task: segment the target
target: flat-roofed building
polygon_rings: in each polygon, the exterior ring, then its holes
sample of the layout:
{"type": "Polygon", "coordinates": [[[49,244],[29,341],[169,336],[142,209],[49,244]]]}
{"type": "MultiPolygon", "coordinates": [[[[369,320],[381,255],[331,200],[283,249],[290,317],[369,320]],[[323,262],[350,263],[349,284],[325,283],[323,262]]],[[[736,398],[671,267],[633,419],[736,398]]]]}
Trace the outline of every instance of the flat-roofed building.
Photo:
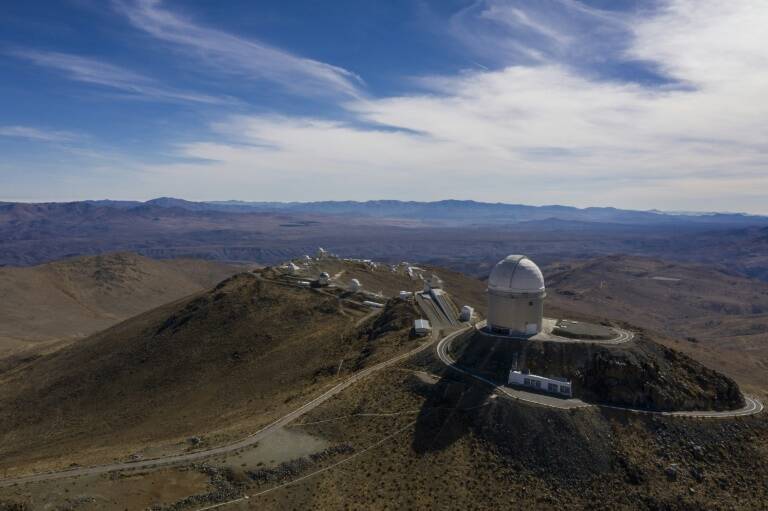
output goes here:
{"type": "Polygon", "coordinates": [[[570,381],[564,378],[552,377],[547,377],[531,374],[526,371],[510,370],[508,382],[511,385],[521,386],[544,392],[570,397],[572,396],[572,385],[570,381]]]}

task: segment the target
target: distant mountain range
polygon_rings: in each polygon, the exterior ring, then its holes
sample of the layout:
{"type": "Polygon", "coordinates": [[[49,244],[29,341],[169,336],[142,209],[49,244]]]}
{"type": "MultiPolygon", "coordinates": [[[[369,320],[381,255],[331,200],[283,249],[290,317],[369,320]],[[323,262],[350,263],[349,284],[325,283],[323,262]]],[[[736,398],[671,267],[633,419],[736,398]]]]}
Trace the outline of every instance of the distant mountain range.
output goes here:
{"type": "Polygon", "coordinates": [[[479,275],[487,274],[490,264],[511,253],[526,253],[540,262],[615,254],[645,255],[667,259],[723,264],[750,276],[768,280],[768,217],[720,213],[691,215],[606,208],[585,208],[492,204],[468,201],[410,202],[397,201],[282,203],[194,202],[171,198],[161,198],[148,201],[87,201],[64,203],[0,203],[0,265],[25,266],[72,256],[101,254],[114,251],[130,251],[154,258],[191,258],[271,264],[312,253],[320,246],[346,257],[364,257],[384,260],[429,262],[479,275]]]}
{"type": "MultiPolygon", "coordinates": [[[[143,202],[102,200],[55,204],[70,210],[85,207],[99,207],[122,210],[129,210],[137,208],[160,208],[199,212],[244,213],[280,213],[367,217],[374,219],[401,219],[433,225],[454,226],[515,224],[534,221],[554,221],[646,225],[700,224],[733,226],[768,225],[768,216],[749,215],[740,213],[700,213],[626,210],[609,207],[580,208],[556,205],[536,206],[500,203],[487,203],[468,200],[446,200],[431,202],[423,202],[388,200],[364,201],[271,202],[216,201],[196,202],[170,197],[163,197],[143,202]]],[[[15,203],[0,203],[0,208],[8,208],[15,203]]],[[[48,202],[45,207],[57,207],[48,202]]]]}

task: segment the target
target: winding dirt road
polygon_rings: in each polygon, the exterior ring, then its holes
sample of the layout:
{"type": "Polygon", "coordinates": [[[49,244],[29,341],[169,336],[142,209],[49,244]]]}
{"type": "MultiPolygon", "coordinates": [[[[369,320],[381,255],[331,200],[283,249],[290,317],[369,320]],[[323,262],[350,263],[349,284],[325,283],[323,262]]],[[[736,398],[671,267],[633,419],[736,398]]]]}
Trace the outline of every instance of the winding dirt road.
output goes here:
{"type": "MultiPolygon", "coordinates": [[[[315,398],[245,438],[227,445],[188,453],[143,460],[74,468],[57,471],[34,474],[0,480],[0,488],[18,484],[48,481],[79,476],[88,476],[126,470],[141,470],[189,463],[232,452],[254,445],[275,431],[283,427],[322,404],[355,383],[381,370],[419,353],[433,345],[437,339],[434,333],[431,338],[414,349],[365,369],[342,381],[315,398]]],[[[739,410],[719,412],[709,411],[654,412],[645,410],[589,404],[577,399],[561,399],[553,396],[532,393],[499,385],[458,365],[449,354],[450,345],[456,337],[474,327],[469,326],[452,332],[440,340],[436,348],[438,358],[451,369],[469,376],[493,387],[496,392],[513,399],[531,404],[553,408],[566,409],[600,406],[604,408],[618,409],[634,413],[653,414],[683,417],[706,418],[729,418],[760,413],[764,407],[760,401],[752,397],[745,397],[747,403],[745,407],[739,410]]]]}
{"type": "Polygon", "coordinates": [[[0,487],[5,487],[17,484],[55,480],[69,477],[97,475],[117,471],[150,469],[173,465],[185,464],[219,455],[226,454],[251,446],[315,408],[355,383],[379,371],[425,350],[434,344],[437,339],[435,335],[427,341],[412,350],[372,366],[356,373],[295,410],[287,414],[247,437],[228,445],[183,454],[173,455],[157,458],[68,469],[57,471],[34,474],[0,480],[0,487]]]}

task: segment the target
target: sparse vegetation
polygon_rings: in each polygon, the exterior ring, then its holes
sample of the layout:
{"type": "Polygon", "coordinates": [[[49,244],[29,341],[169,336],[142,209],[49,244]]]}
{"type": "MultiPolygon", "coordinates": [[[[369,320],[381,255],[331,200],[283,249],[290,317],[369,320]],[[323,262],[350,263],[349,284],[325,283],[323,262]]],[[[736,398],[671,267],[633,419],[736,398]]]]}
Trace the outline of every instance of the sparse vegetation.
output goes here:
{"type": "MultiPolygon", "coordinates": [[[[272,436],[250,448],[208,459],[203,465],[79,478],[0,489],[0,500],[32,507],[42,497],[57,505],[120,510],[126,501],[141,509],[183,510],[253,494],[253,498],[231,505],[232,509],[411,509],[415,508],[478,509],[510,507],[586,509],[760,509],[768,496],[761,482],[768,467],[768,420],[764,414],[727,421],[698,421],[667,417],[646,417],[599,409],[551,410],[491,397],[488,386],[456,376],[427,351],[355,384],[281,431],[302,431],[311,449],[285,458],[248,451],[266,448],[272,436]]],[[[410,337],[411,322],[419,314],[408,301],[390,300],[380,314],[371,315],[343,290],[295,288],[270,268],[256,274],[240,274],[195,297],[148,312],[53,354],[31,358],[0,375],[0,425],[7,441],[2,444],[5,471],[56,468],[57,459],[83,464],[121,459],[136,452],[148,457],[228,443],[305,402],[344,376],[409,349],[420,341],[410,337]]],[[[621,348],[621,361],[636,360],[644,386],[662,389],[648,373],[652,368],[669,382],[690,384],[706,395],[717,376],[690,360],[649,341],[645,333],[632,349],[621,348]]],[[[467,303],[482,298],[483,283],[441,272],[449,292],[454,281],[467,303]]],[[[390,280],[389,293],[404,286],[388,269],[351,268],[369,282],[390,280]]],[[[539,363],[562,365],[580,358],[538,347],[528,355],[539,363]]],[[[497,365],[506,373],[508,362],[502,355],[497,365]]]]}

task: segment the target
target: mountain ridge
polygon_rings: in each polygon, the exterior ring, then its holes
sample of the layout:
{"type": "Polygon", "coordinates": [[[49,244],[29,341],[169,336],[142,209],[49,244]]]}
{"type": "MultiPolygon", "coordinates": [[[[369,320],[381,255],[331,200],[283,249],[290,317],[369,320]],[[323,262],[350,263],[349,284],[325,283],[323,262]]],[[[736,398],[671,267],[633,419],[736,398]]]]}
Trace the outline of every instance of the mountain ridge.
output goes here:
{"type": "Polygon", "coordinates": [[[71,211],[79,205],[87,210],[91,208],[103,208],[130,211],[150,207],[169,209],[175,208],[188,211],[238,213],[253,212],[322,214],[329,215],[361,215],[376,218],[402,218],[462,225],[475,223],[482,224],[516,223],[535,220],[572,220],[601,223],[650,224],[671,224],[768,225],[768,216],[741,213],[705,212],[670,212],[655,210],[636,210],[594,206],[582,208],[554,204],[538,206],[497,202],[493,203],[471,200],[448,199],[436,201],[407,201],[395,200],[286,202],[225,200],[221,201],[192,201],[171,197],[160,197],[145,201],[128,201],[94,200],[67,202],[27,203],[0,202],[0,213],[16,205],[34,207],[38,210],[63,208],[71,211]]]}

